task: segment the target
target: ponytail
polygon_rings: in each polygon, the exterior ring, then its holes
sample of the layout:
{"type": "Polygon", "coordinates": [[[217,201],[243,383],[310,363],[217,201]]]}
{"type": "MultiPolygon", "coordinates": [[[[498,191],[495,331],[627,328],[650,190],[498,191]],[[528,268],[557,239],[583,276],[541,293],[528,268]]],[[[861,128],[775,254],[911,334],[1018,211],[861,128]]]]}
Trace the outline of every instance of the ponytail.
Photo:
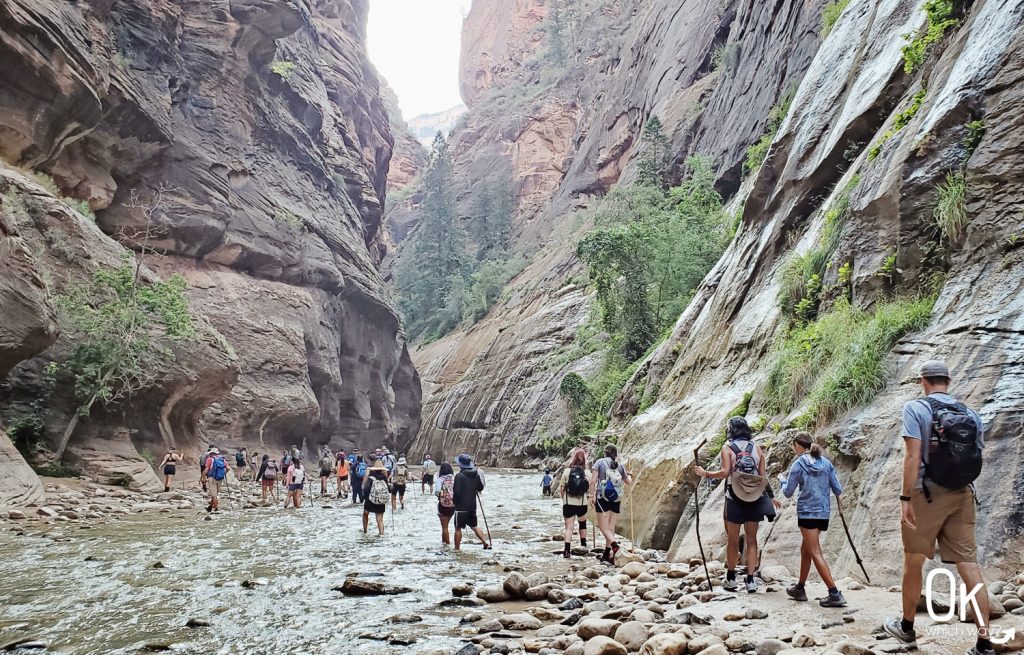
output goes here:
{"type": "Polygon", "coordinates": [[[816,443],[812,443],[809,449],[810,455],[815,459],[820,459],[822,455],[822,450],[820,446],[816,443]]]}

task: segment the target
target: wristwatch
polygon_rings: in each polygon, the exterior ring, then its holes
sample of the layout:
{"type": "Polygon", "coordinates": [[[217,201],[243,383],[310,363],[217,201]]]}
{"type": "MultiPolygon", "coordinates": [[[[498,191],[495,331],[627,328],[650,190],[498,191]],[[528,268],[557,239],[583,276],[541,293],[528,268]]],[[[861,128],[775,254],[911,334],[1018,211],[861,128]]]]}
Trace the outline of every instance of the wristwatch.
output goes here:
{"type": "Polygon", "coordinates": [[[911,501],[911,496],[901,495],[899,498],[901,502],[906,502],[911,501]]]}

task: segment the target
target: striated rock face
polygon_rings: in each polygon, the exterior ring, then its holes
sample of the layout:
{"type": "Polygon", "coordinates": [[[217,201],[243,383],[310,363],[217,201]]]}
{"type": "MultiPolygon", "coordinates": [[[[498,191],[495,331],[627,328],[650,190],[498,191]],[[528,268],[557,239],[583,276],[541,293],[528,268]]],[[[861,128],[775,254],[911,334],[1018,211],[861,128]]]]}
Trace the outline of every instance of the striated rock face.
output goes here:
{"type": "MultiPolygon", "coordinates": [[[[752,182],[739,235],[680,319],[672,335],[642,367],[616,409],[625,414],[646,385],[660,385],[659,402],[638,417],[618,416],[625,452],[643,466],[635,495],[653,510],[642,512],[644,540],[670,547],[677,558],[697,553],[692,526],[692,448],[721,429],[725,417],[746,392],[754,391],[750,415],[763,414],[761,393],[771,365],[770,348],[784,328],[777,305],[781,266],[791,252],[806,252],[817,240],[824,223],[821,213],[808,214],[831,201],[820,197],[821,187],[842,186],[857,172],[861,179],[852,196],[853,213],[837,256],[852,261],[854,302],[869,304],[881,297],[878,273],[888,255],[897,251],[901,285],[912,287],[922,272],[922,248],[929,238],[937,185],[951,169],[963,166],[968,181],[967,208],[970,220],[965,241],[954,245],[951,263],[927,329],[900,342],[887,363],[891,380],[872,402],[840,417],[817,432],[838,446],[846,516],[861,553],[872,553],[868,566],[874,582],[897,582],[901,569],[898,499],[903,451],[898,425],[902,403],[920,394],[915,372],[926,358],[945,358],[954,373],[952,392],[979,410],[987,425],[986,467],[977,487],[987,506],[979,516],[979,539],[985,565],[1004,572],[1020,568],[1024,526],[1022,515],[1021,421],[1024,416],[1021,313],[1024,260],[1013,236],[1024,227],[1019,219],[1008,220],[1024,189],[1011,171],[1024,165],[1019,139],[1004,138],[1021,130],[1019,104],[1020,53],[1024,43],[1024,11],[1013,3],[985,3],[974,8],[962,26],[914,79],[903,76],[898,37],[921,25],[913,2],[852,2],[822,47],[803,80],[767,162],[752,182]],[[850,164],[841,156],[851,143],[875,141],[921,87],[928,88],[923,105],[906,127],[895,132],[873,161],[863,153],[850,164]],[[964,124],[983,118],[987,135],[964,163],[964,124]],[[791,251],[785,247],[787,239],[797,239],[791,251]]],[[[765,558],[790,564],[800,535],[780,529],[765,550],[765,558]]],[[[842,531],[830,531],[824,545],[845,573],[857,571],[842,531]]],[[[720,527],[704,530],[705,546],[715,552],[724,542],[720,527]]],[[[705,518],[721,515],[721,489],[705,500],[705,518]]],[[[793,417],[767,417],[784,423],[793,417]]]]}
{"type": "Polygon", "coordinates": [[[521,70],[526,59],[537,51],[543,38],[537,28],[547,14],[547,4],[542,0],[518,0],[502,1],[486,0],[482,2],[474,2],[463,26],[462,47],[460,67],[460,90],[465,104],[471,108],[480,95],[494,87],[506,83],[521,70]]]}
{"type": "MultiPolygon", "coordinates": [[[[152,451],[164,446],[144,440],[158,433],[187,447],[206,439],[273,444],[330,442],[335,446],[401,444],[411,439],[419,420],[419,386],[398,321],[377,269],[386,252],[382,207],[393,141],[375,73],[364,52],[366,3],[359,0],[268,1],[230,0],[202,3],[13,1],[0,6],[0,58],[12,64],[0,69],[0,153],[6,160],[51,174],[64,194],[90,202],[102,232],[134,247],[143,228],[159,255],[146,255],[147,266],[163,274],[180,271],[192,284],[188,292],[194,310],[222,334],[241,368],[237,387],[209,369],[225,370],[225,361],[199,352],[178,359],[189,392],[162,389],[133,403],[132,412],[160,422],[154,432],[133,433],[131,438],[152,451]]],[[[22,344],[46,337],[46,317],[8,327],[5,310],[3,328],[23,334],[22,344]]],[[[82,426],[82,439],[109,438],[114,425],[98,414],[82,426]]],[[[16,383],[29,392],[33,380],[27,375],[16,383]]],[[[87,251],[95,246],[91,236],[80,244],[87,251]]]]}

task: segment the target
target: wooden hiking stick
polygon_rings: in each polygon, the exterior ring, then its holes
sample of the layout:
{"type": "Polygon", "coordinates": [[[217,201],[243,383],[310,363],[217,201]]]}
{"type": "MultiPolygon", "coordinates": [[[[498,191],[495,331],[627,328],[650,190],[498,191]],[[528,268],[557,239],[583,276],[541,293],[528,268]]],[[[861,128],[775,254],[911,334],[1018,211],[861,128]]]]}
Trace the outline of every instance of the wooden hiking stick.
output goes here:
{"type": "Polygon", "coordinates": [[[868,584],[871,584],[870,578],[867,572],[863,562],[857,550],[848,527],[842,508],[841,500],[838,494],[836,494],[837,509],[840,516],[843,527],[851,547],[855,556],[856,561],[863,573],[868,584]]]}
{"type": "Polygon", "coordinates": [[[477,496],[478,502],[485,525],[486,530],[488,539],[488,544],[493,550],[493,540],[490,533],[487,519],[483,504],[479,493],[478,491],[477,496]]]}
{"type": "MultiPolygon", "coordinates": [[[[700,480],[694,486],[693,494],[695,502],[695,530],[702,562],[705,573],[709,591],[713,591],[713,584],[708,570],[706,558],[702,543],[700,532],[699,513],[700,513],[699,494],[700,480]]],[[[708,442],[705,438],[694,450],[694,467],[696,467],[699,460],[699,450],[708,442]]]]}

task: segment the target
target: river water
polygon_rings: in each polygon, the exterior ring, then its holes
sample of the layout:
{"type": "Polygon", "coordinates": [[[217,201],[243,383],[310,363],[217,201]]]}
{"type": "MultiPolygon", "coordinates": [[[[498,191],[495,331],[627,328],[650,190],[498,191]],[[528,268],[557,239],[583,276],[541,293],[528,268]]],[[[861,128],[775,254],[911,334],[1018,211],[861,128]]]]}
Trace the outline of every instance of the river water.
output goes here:
{"type": "Polygon", "coordinates": [[[541,498],[539,479],[535,474],[488,472],[484,503],[496,551],[484,551],[469,532],[461,553],[442,550],[434,496],[420,496],[418,485],[410,484],[405,510],[387,516],[385,536],[376,536],[372,515],[368,537],[361,532],[361,510],[347,501],[324,500],[287,513],[278,507],[224,511],[207,522],[205,511],[134,515],[87,530],[67,523],[19,536],[13,531],[0,532],[0,643],[25,634],[48,643],[52,653],[135,653],[167,647],[178,653],[404,653],[457,644],[458,623],[467,608],[439,608],[438,603],[450,597],[453,582],[494,583],[508,565],[558,573],[568,565],[552,555],[561,545],[538,538],[558,531],[562,521],[558,501],[541,498]],[[347,597],[331,589],[354,572],[384,574],[383,581],[415,588],[415,593],[388,597],[347,597]],[[416,639],[415,646],[402,646],[365,638],[392,634],[416,639]],[[419,614],[424,621],[412,624],[388,624],[386,618],[405,613],[419,614]],[[210,627],[185,627],[190,618],[210,621],[210,627]],[[268,584],[246,588],[242,583],[261,578],[268,584]]]}

